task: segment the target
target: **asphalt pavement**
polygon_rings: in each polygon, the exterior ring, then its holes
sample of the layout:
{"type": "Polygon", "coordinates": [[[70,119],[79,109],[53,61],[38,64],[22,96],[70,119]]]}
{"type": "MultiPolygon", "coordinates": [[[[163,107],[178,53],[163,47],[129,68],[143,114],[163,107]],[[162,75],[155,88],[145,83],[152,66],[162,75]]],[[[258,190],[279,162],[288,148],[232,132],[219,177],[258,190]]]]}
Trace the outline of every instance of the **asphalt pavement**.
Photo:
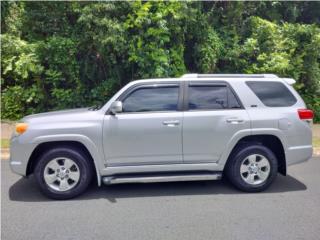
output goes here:
{"type": "Polygon", "coordinates": [[[6,240],[20,239],[27,240],[101,239],[112,240],[151,240],[156,239],[170,240],[249,239],[253,240],[294,239],[320,240],[320,158],[314,158],[309,161],[289,168],[289,175],[285,177],[279,175],[273,185],[266,191],[262,193],[248,194],[237,191],[226,181],[185,182],[171,183],[129,184],[98,187],[93,185],[85,194],[75,199],[66,201],[55,201],[47,199],[39,193],[37,186],[33,177],[25,179],[11,173],[7,160],[1,160],[1,205],[2,235],[1,239],[6,240]]]}

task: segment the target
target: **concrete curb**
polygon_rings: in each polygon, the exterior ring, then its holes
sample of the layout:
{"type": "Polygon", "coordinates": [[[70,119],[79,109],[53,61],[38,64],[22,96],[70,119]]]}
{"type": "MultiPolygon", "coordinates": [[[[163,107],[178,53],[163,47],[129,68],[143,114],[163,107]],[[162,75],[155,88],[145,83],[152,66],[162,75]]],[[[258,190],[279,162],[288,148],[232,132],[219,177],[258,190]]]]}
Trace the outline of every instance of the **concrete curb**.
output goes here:
{"type": "Polygon", "coordinates": [[[10,155],[10,151],[9,148],[2,148],[1,151],[1,160],[4,160],[9,159],[10,155]]]}
{"type": "Polygon", "coordinates": [[[314,148],[313,151],[313,156],[320,156],[320,148],[314,148]]]}

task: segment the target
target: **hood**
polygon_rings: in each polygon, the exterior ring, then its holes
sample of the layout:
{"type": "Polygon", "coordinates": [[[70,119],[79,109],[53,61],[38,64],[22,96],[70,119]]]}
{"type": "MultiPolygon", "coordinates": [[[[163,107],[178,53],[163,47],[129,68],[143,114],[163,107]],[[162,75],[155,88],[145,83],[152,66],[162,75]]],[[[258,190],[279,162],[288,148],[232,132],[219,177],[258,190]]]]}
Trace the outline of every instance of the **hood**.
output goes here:
{"type": "Polygon", "coordinates": [[[22,121],[27,122],[49,122],[70,121],[78,121],[86,118],[90,115],[96,111],[89,110],[89,108],[78,108],[80,109],[75,109],[56,111],[48,112],[30,115],[27,116],[22,119],[22,121]]]}

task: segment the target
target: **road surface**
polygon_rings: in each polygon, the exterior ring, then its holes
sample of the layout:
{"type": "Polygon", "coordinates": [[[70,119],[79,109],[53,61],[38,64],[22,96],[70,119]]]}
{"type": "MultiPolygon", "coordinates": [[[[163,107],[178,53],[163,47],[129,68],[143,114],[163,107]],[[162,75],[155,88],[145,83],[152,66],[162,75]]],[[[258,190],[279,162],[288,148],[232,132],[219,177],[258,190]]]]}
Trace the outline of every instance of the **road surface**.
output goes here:
{"type": "Polygon", "coordinates": [[[2,171],[1,194],[2,206],[2,239],[45,240],[83,239],[152,240],[162,239],[167,240],[252,239],[266,240],[275,239],[299,239],[316,240],[320,239],[320,158],[314,158],[310,161],[289,168],[289,176],[285,177],[279,176],[270,189],[265,192],[256,194],[248,194],[237,191],[225,181],[136,184],[129,184],[98,187],[92,186],[88,192],[76,199],[65,201],[55,201],[44,198],[38,191],[34,178],[24,179],[10,172],[7,160],[1,160],[2,171]]]}

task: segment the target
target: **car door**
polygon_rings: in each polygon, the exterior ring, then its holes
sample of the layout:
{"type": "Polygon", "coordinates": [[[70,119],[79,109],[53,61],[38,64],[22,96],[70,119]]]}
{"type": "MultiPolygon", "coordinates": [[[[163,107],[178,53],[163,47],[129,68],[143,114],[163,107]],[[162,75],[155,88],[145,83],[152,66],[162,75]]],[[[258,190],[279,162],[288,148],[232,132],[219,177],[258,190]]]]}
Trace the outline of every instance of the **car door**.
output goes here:
{"type": "Polygon", "coordinates": [[[182,126],[183,114],[181,110],[182,102],[182,89],[179,82],[169,82],[171,83],[143,84],[137,85],[131,88],[120,96],[118,100],[122,101],[123,107],[123,111],[114,115],[106,115],[104,120],[103,135],[103,141],[106,160],[108,166],[120,166],[182,163],[182,126]]]}
{"type": "Polygon", "coordinates": [[[201,163],[218,162],[228,143],[234,134],[243,129],[250,128],[250,123],[248,115],[234,92],[226,82],[200,82],[190,82],[186,84],[185,108],[183,130],[183,154],[185,163],[201,163]]]}

